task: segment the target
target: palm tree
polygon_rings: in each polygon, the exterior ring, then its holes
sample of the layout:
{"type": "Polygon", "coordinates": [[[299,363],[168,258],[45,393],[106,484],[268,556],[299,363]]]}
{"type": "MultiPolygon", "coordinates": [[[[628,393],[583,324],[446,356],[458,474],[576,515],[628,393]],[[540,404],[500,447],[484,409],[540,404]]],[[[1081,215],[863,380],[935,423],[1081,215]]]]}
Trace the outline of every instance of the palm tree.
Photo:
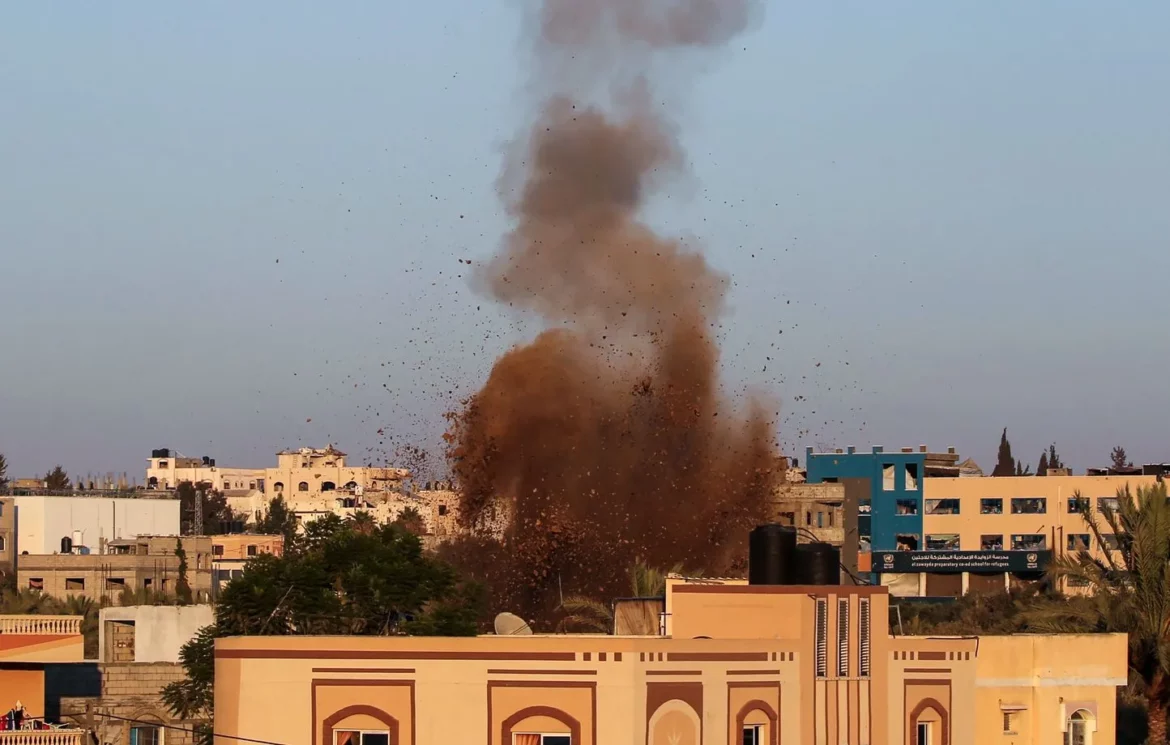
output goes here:
{"type": "MultiPolygon", "coordinates": [[[[1138,487],[1136,498],[1127,486],[1117,491],[1117,509],[1106,506],[1101,511],[1118,544],[1118,551],[1103,551],[1100,560],[1083,549],[1074,556],[1065,555],[1055,560],[1049,572],[1056,579],[1064,579],[1072,586],[1086,587],[1089,592],[1087,602],[1073,603],[1052,599],[1039,601],[1028,613],[1031,629],[1043,632],[1113,632],[1129,634],[1128,661],[1131,679],[1147,704],[1149,743],[1167,743],[1167,717],[1170,706],[1170,514],[1165,483],[1147,487],[1138,487]]],[[[1085,501],[1080,501],[1083,517],[1098,546],[1104,546],[1104,533],[1099,519],[1085,501]]]]}
{"type": "Polygon", "coordinates": [[[377,522],[371,512],[364,511],[356,511],[346,518],[346,523],[354,532],[365,535],[370,535],[377,529],[377,522]]]}

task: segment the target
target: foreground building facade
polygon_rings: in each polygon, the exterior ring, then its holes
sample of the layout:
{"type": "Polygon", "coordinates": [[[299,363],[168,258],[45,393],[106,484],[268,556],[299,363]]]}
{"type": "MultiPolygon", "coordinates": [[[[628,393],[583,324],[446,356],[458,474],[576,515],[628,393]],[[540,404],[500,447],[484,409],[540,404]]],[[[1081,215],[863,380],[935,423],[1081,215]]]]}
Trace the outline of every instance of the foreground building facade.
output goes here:
{"type": "Polygon", "coordinates": [[[298,745],[404,745],[452,743],[499,745],[782,745],[973,745],[991,742],[1040,745],[1114,743],[1116,687],[1126,682],[1126,640],[1123,635],[938,638],[889,636],[887,629],[889,598],[886,588],[854,586],[756,586],[710,582],[671,582],[666,603],[670,636],[551,636],[455,638],[256,637],[220,639],[216,645],[215,729],[225,744],[242,737],[298,745]]]}

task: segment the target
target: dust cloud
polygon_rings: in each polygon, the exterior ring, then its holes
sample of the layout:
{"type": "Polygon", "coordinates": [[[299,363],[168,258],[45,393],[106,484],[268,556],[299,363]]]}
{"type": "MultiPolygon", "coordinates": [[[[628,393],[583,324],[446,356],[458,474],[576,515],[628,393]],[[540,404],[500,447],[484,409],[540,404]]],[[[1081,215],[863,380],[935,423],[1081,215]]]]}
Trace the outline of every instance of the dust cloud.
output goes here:
{"type": "Polygon", "coordinates": [[[776,474],[777,450],[765,400],[729,401],[718,389],[719,348],[711,328],[722,312],[728,280],[682,241],[658,234],[638,217],[648,199],[685,172],[685,160],[669,110],[655,92],[679,81],[671,60],[724,44],[747,26],[754,10],[748,0],[545,0],[531,15],[538,113],[527,135],[515,144],[500,180],[500,191],[515,228],[473,281],[498,302],[540,315],[548,328],[531,343],[511,350],[496,362],[484,387],[449,418],[448,457],[461,489],[461,520],[481,534],[452,548],[452,558],[490,584],[493,609],[519,612],[547,628],[562,595],[583,594],[604,601],[629,594],[628,570],[638,558],[665,569],[677,564],[712,575],[742,571],[749,527],[762,518],[776,474]]]}

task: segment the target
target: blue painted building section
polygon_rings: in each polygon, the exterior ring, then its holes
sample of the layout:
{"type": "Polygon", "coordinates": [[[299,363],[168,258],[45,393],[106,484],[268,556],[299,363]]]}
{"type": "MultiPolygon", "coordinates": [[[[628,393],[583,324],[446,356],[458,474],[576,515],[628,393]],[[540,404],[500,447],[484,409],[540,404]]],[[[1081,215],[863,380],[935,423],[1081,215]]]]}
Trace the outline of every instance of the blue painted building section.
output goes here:
{"type": "Polygon", "coordinates": [[[925,452],[884,452],[882,448],[876,446],[870,453],[859,453],[852,447],[844,453],[814,453],[811,448],[806,449],[807,483],[833,482],[848,479],[868,479],[870,496],[868,520],[865,511],[865,504],[859,506],[858,524],[863,550],[868,537],[871,550],[882,551],[898,550],[898,536],[914,536],[915,549],[923,549],[922,517],[924,510],[922,495],[922,482],[925,471],[925,452]],[[888,478],[886,469],[892,469],[892,481],[888,478]]]}

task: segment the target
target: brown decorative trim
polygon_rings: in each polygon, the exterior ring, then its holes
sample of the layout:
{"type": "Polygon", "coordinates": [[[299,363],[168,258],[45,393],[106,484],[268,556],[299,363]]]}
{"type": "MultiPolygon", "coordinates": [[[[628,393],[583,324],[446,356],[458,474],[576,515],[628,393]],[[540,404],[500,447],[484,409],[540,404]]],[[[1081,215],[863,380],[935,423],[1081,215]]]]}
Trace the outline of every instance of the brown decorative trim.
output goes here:
{"type": "Polygon", "coordinates": [[[605,652],[599,652],[598,658],[599,662],[606,662],[607,660],[607,653],[605,652]]]}
{"type": "Polygon", "coordinates": [[[273,649],[215,649],[215,659],[382,659],[421,660],[486,660],[575,661],[575,652],[487,652],[407,651],[294,649],[283,650],[273,649]]]}
{"type": "Polygon", "coordinates": [[[597,675],[597,670],[582,670],[528,669],[488,669],[487,673],[491,675],[499,674],[506,675],[597,675]]]}
{"type": "Polygon", "coordinates": [[[947,652],[925,651],[919,651],[917,657],[918,660],[931,661],[943,661],[947,659],[947,652]]]}
{"type": "Polygon", "coordinates": [[[725,672],[728,675],[779,675],[781,670],[729,670],[725,672]]]}
{"type": "Polygon", "coordinates": [[[648,670],[644,673],[648,676],[698,676],[702,674],[702,672],[697,670],[648,670]]]}
{"type": "Polygon", "coordinates": [[[947,668],[905,668],[903,672],[908,673],[951,673],[953,669],[947,668]]]}
{"type": "Polygon", "coordinates": [[[667,661],[676,662],[769,662],[768,652],[678,652],[667,654],[667,661]]]}
{"type": "Polygon", "coordinates": [[[367,673],[390,674],[412,674],[417,671],[413,668],[312,668],[312,673],[367,673]]]}
{"type": "Polygon", "coordinates": [[[910,726],[916,726],[918,716],[928,709],[934,709],[938,714],[940,718],[941,728],[941,736],[940,745],[949,745],[949,713],[942,704],[933,698],[925,698],[911,711],[906,724],[910,726]]]}
{"type": "Polygon", "coordinates": [[[583,655],[583,660],[587,662],[591,661],[593,655],[589,652],[584,652],[583,655]]]}
{"type": "Polygon", "coordinates": [[[907,686],[916,685],[921,685],[925,686],[929,685],[950,686],[952,682],[950,679],[908,679],[904,681],[907,686]]]}
{"type": "MultiPolygon", "coordinates": [[[[522,680],[489,680],[486,685],[487,699],[487,736],[486,745],[492,744],[493,699],[492,692],[494,688],[576,688],[589,690],[591,702],[591,745],[597,745],[597,681],[544,681],[522,680]]],[[[560,712],[568,721],[552,714],[543,714],[555,718],[572,727],[570,721],[577,722],[564,712],[560,712]]],[[[577,723],[578,728],[573,736],[573,745],[586,745],[580,741],[579,723],[577,723]]],[[[541,715],[541,712],[533,712],[513,721],[512,725],[529,716],[541,715]]],[[[553,711],[560,711],[549,707],[536,706],[521,710],[546,709],[553,711]]],[[[500,745],[511,745],[511,737],[505,736],[500,745]]],[[[509,732],[509,727],[505,726],[502,732],[509,732]]],[[[507,726],[511,716],[503,723],[507,726]]]]}
{"type": "Polygon", "coordinates": [[[755,710],[763,711],[769,720],[769,745],[779,745],[779,717],[776,711],[766,702],[756,699],[748,702],[740,709],[736,716],[736,730],[742,732],[747,715],[755,710]]]}
{"type": "Polygon", "coordinates": [[[501,726],[501,745],[508,745],[512,743],[513,727],[523,720],[533,716],[545,716],[556,720],[569,727],[571,743],[581,743],[581,727],[578,721],[560,709],[547,706],[530,706],[516,712],[504,720],[501,726]]]}
{"type": "Polygon", "coordinates": [[[621,662],[622,660],[622,652],[615,652],[614,655],[614,661],[617,662],[621,662]]]}
{"type": "Polygon", "coordinates": [[[836,595],[840,597],[882,595],[889,593],[885,586],[845,586],[831,585],[810,586],[796,585],[720,585],[676,584],[671,588],[673,593],[691,594],[794,594],[815,595],[821,597],[836,595]]]}
{"type": "Polygon", "coordinates": [[[350,711],[356,707],[347,707],[341,712],[348,712],[338,718],[339,712],[326,718],[321,731],[322,740],[318,744],[317,713],[317,687],[368,687],[372,686],[405,687],[409,689],[409,706],[411,722],[411,744],[417,745],[416,735],[417,727],[417,712],[414,680],[340,679],[312,679],[311,684],[311,702],[312,736],[313,745],[332,745],[332,725],[349,715],[357,713],[366,713],[386,723],[386,717],[395,723],[391,730],[390,745],[398,745],[398,724],[397,719],[372,707],[365,707],[374,711],[350,711]]]}
{"type": "Polygon", "coordinates": [[[328,745],[333,742],[334,725],[351,715],[364,714],[370,716],[387,726],[389,733],[388,740],[390,745],[399,745],[399,724],[396,718],[373,706],[359,704],[345,707],[324,720],[322,727],[322,736],[321,743],[328,745]]]}

